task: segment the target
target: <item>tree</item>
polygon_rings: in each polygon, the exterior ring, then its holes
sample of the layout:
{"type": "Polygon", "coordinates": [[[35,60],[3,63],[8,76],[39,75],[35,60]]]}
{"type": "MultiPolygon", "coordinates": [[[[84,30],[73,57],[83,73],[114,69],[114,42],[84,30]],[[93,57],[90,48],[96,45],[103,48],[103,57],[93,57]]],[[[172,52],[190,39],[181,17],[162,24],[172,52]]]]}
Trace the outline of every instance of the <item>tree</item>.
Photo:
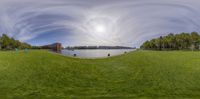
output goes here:
{"type": "Polygon", "coordinates": [[[198,33],[196,32],[192,32],[191,35],[192,43],[194,47],[194,49],[198,49],[199,47],[199,42],[200,44],[199,39],[200,37],[198,33]]]}
{"type": "Polygon", "coordinates": [[[2,40],[2,49],[9,49],[10,47],[10,41],[9,37],[5,34],[3,34],[1,38],[2,40]]]}
{"type": "Polygon", "coordinates": [[[141,47],[144,49],[161,50],[186,50],[193,49],[191,50],[199,49],[200,41],[200,35],[196,32],[188,33],[184,33],[184,32],[179,34],[173,35],[175,34],[171,33],[166,36],[161,36],[158,38],[153,39],[144,43],[141,47]]]}
{"type": "Polygon", "coordinates": [[[1,47],[0,45],[1,49],[6,50],[12,50],[16,48],[20,49],[31,48],[31,45],[27,44],[28,43],[23,43],[18,40],[16,40],[13,38],[11,38],[5,34],[3,34],[1,38],[0,36],[0,43],[1,47]]]}

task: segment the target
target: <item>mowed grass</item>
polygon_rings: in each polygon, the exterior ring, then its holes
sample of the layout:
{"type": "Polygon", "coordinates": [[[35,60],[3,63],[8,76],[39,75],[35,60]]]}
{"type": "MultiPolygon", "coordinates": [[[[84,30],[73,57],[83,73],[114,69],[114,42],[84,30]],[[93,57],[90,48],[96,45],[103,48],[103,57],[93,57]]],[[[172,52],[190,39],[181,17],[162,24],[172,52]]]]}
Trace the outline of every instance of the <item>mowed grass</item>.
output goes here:
{"type": "Polygon", "coordinates": [[[0,52],[0,99],[130,99],[134,98],[141,99],[168,99],[172,99],[176,98],[181,99],[185,98],[186,99],[200,98],[200,52],[190,52],[178,51],[168,52],[146,51],[137,51],[119,56],[103,59],[80,59],[67,57],[56,54],[53,54],[47,51],[31,51],[27,53],[23,52],[0,52]]]}

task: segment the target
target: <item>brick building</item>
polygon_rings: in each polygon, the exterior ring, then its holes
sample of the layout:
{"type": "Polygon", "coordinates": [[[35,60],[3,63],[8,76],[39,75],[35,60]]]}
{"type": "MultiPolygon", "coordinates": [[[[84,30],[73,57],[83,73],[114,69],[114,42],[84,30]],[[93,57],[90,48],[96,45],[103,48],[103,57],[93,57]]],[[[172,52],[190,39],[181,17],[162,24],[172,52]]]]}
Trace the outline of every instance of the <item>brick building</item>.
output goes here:
{"type": "Polygon", "coordinates": [[[53,44],[42,46],[43,49],[50,49],[56,52],[61,52],[62,48],[62,44],[60,43],[55,43],[53,44]]]}

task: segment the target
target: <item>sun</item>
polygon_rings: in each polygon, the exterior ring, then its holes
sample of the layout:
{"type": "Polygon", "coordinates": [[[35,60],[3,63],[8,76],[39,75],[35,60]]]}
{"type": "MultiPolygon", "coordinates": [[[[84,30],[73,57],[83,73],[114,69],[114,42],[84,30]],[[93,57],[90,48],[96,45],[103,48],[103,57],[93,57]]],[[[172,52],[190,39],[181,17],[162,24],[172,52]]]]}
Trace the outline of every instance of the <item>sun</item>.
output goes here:
{"type": "Polygon", "coordinates": [[[83,21],[82,20],[80,26],[78,23],[78,29],[81,30],[77,32],[78,35],[78,32],[83,33],[84,37],[83,36],[80,38],[84,38],[84,41],[88,41],[88,46],[89,44],[96,45],[118,45],[115,43],[117,43],[121,44],[120,35],[121,30],[118,26],[118,18],[114,17],[116,16],[103,15],[95,14],[90,14],[92,15],[87,15],[83,21]]]}
{"type": "Polygon", "coordinates": [[[96,43],[96,41],[101,42],[111,42],[115,37],[116,32],[118,29],[116,27],[116,23],[115,18],[107,16],[95,15],[96,16],[91,16],[84,20],[82,25],[81,26],[82,28],[80,29],[84,32],[82,33],[85,33],[89,35],[86,37],[90,37],[91,40],[95,40],[96,43]]]}
{"type": "Polygon", "coordinates": [[[105,33],[106,31],[106,27],[103,25],[96,25],[94,30],[96,31],[94,32],[101,33],[105,33]]]}

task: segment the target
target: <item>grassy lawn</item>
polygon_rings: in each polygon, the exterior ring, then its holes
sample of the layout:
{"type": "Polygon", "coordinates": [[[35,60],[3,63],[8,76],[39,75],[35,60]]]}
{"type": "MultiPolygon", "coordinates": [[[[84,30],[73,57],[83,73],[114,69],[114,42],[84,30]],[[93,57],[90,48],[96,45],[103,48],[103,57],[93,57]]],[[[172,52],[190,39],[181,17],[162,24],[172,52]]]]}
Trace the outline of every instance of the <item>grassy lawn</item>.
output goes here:
{"type": "Polygon", "coordinates": [[[168,52],[144,51],[138,51],[115,57],[104,59],[80,59],[72,58],[50,53],[46,51],[32,51],[28,53],[20,52],[0,52],[0,99],[72,99],[117,99],[130,99],[134,98],[145,99],[149,98],[153,99],[157,98],[168,99],[176,98],[180,99],[187,98],[185,99],[192,98],[200,99],[200,52],[184,52],[180,51],[168,52]]]}

